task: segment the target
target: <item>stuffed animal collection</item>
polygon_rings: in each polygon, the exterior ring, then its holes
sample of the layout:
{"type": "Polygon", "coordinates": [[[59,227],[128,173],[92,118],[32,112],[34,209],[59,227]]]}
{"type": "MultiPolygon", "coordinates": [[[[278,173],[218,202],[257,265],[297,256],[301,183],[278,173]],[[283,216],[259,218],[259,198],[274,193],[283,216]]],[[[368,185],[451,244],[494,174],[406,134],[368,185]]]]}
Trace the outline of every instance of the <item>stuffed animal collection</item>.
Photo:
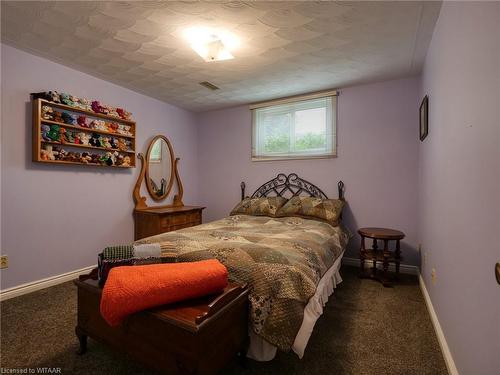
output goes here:
{"type": "Polygon", "coordinates": [[[131,113],[121,108],[116,108],[102,104],[96,100],[92,101],[86,98],[80,98],[64,93],[59,93],[55,91],[35,93],[32,94],[33,99],[41,98],[56,103],[61,103],[73,107],[97,113],[100,113],[127,120],[131,120],[131,113]]]}
{"type": "Polygon", "coordinates": [[[49,145],[45,145],[41,152],[40,151],[41,160],[55,160],[75,162],[80,162],[86,164],[98,164],[110,166],[131,167],[131,160],[130,156],[121,154],[116,151],[112,152],[108,152],[101,154],[85,152],[81,153],[78,152],[68,151],[58,146],[49,145]]]}
{"type": "MultiPolygon", "coordinates": [[[[100,165],[130,167],[132,162],[131,156],[121,152],[133,151],[131,140],[119,136],[133,136],[132,126],[112,121],[105,121],[101,119],[94,119],[92,115],[88,117],[82,114],[74,114],[70,111],[62,111],[49,105],[43,105],[41,109],[41,118],[53,123],[42,123],[40,128],[41,138],[45,143],[40,152],[40,160],[66,161],[100,165]],[[85,152],[81,153],[64,149],[59,145],[47,144],[49,143],[58,143],[64,145],[80,145],[97,147],[105,150],[98,153],[85,152]],[[81,131],[77,128],[85,129],[88,131],[81,131]],[[101,132],[111,133],[105,135],[101,132]]],[[[55,103],[63,104],[67,106],[97,113],[109,115],[118,119],[131,120],[131,113],[121,108],[116,108],[105,105],[96,100],[90,100],[86,98],[79,98],[69,94],[54,91],[31,94],[34,99],[40,98],[55,103]]]]}
{"type": "Polygon", "coordinates": [[[130,140],[119,137],[108,136],[97,133],[88,134],[90,133],[71,129],[66,129],[57,125],[49,125],[43,124],[41,127],[41,136],[43,141],[64,143],[71,144],[88,145],[96,147],[125,151],[132,151],[132,143],[130,140]]]}
{"type": "Polygon", "coordinates": [[[83,128],[92,129],[123,135],[132,136],[131,126],[122,124],[95,119],[88,121],[87,117],[83,115],[76,116],[67,112],[61,112],[53,110],[50,106],[42,106],[42,112],[41,117],[46,120],[49,120],[83,128]]]}

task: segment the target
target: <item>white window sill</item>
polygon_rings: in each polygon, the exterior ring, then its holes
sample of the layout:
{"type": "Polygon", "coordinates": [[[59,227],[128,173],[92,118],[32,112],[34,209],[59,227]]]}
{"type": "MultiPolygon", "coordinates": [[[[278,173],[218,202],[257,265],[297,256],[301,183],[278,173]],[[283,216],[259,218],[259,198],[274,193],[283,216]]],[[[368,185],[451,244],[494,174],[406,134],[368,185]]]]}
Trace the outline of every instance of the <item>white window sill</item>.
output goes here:
{"type": "Polygon", "coordinates": [[[338,154],[331,154],[327,155],[315,155],[281,156],[268,156],[270,157],[263,156],[259,156],[257,157],[253,156],[251,157],[251,161],[259,162],[272,161],[299,160],[322,159],[327,159],[336,158],[338,154]]]}

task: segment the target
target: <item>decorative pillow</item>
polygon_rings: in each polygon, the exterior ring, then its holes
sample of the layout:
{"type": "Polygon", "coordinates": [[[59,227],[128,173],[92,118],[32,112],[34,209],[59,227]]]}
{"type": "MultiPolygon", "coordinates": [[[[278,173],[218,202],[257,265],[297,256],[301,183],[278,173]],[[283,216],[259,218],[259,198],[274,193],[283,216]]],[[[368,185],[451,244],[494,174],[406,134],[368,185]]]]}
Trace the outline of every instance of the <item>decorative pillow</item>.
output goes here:
{"type": "Polygon", "coordinates": [[[245,198],[244,200],[237,204],[235,208],[231,211],[230,215],[235,215],[240,214],[258,216],[266,216],[275,217],[276,213],[287,201],[287,199],[282,197],[264,197],[260,198],[245,198]]]}
{"type": "Polygon", "coordinates": [[[327,222],[333,226],[337,226],[339,222],[342,210],[344,205],[344,201],[336,199],[324,199],[312,197],[300,197],[292,197],[284,206],[280,208],[276,214],[276,217],[296,216],[311,219],[318,219],[327,222]]]}

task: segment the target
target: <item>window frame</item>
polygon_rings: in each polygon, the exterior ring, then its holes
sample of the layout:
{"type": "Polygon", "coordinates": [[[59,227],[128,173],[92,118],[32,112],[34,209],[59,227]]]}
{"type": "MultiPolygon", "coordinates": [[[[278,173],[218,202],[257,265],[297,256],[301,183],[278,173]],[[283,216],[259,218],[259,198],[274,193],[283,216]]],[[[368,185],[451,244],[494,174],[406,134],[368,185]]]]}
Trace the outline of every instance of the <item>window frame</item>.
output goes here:
{"type": "MultiPolygon", "coordinates": [[[[336,158],[338,155],[337,133],[338,111],[337,91],[329,91],[325,92],[315,93],[286,98],[278,99],[266,102],[258,103],[250,105],[252,126],[251,127],[252,134],[251,147],[251,161],[271,161],[294,160],[325,159],[336,158]],[[309,154],[305,153],[293,155],[289,153],[278,155],[257,155],[257,143],[264,140],[258,138],[257,115],[257,110],[262,108],[278,106],[317,99],[328,98],[331,100],[331,114],[332,128],[331,141],[332,151],[327,153],[317,154],[309,154]]],[[[296,126],[293,120],[293,128],[296,126]]],[[[329,143],[327,139],[327,145],[329,143]]]]}

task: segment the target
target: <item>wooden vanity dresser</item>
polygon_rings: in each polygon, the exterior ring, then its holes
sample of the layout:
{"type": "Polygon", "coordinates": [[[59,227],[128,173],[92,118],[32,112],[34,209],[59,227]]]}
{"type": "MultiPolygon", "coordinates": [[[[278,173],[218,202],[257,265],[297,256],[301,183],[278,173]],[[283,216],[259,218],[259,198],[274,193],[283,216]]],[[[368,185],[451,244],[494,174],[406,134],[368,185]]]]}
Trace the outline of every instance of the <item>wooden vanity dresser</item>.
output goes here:
{"type": "Polygon", "coordinates": [[[198,225],[202,223],[202,210],[206,207],[192,206],[182,206],[178,207],[152,207],[134,210],[135,234],[135,240],[163,233],[177,230],[198,225]]]}
{"type": "Polygon", "coordinates": [[[133,191],[133,197],[135,205],[134,214],[134,221],[135,227],[134,234],[135,240],[202,224],[202,210],[206,207],[183,205],[183,187],[178,170],[178,164],[180,159],[175,157],[170,141],[164,135],[156,135],[149,143],[145,157],[140,152],[137,156],[141,163],[141,170],[133,191]],[[141,195],[141,186],[145,183],[150,198],[157,203],[165,200],[173,190],[174,182],[177,186],[177,191],[171,203],[166,205],[148,206],[148,199],[141,195]]]}

